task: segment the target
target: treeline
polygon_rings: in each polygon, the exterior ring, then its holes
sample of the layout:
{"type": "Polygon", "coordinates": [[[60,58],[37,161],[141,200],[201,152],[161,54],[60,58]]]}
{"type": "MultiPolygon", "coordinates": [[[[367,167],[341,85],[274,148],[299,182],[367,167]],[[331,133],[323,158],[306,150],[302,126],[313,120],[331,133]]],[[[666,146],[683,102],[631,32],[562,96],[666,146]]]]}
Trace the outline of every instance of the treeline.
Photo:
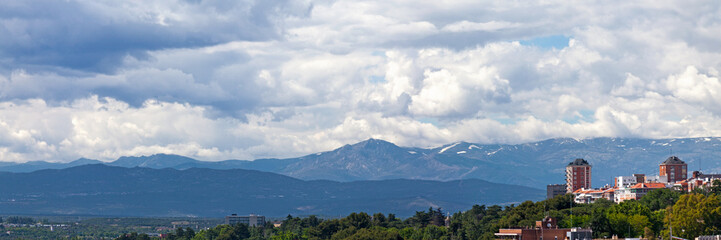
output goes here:
{"type": "MultiPolygon", "coordinates": [[[[9,217],[7,217],[4,222],[10,224],[34,224],[38,222],[34,219],[29,217],[11,216],[9,217]]],[[[0,218],[0,223],[3,223],[2,218],[0,218]]]]}
{"type": "MultiPolygon", "coordinates": [[[[703,235],[721,234],[721,183],[706,191],[700,190],[687,194],[668,189],[653,190],[638,201],[625,201],[619,204],[603,199],[599,200],[592,204],[572,204],[572,195],[566,195],[538,202],[527,201],[520,204],[502,207],[497,205],[492,206],[476,205],[464,212],[456,212],[450,216],[448,224],[442,210],[432,208],[427,211],[418,212],[410,218],[400,219],[391,214],[386,215],[379,213],[371,215],[364,213],[353,213],[341,219],[321,219],[314,216],[303,218],[288,216],[278,228],[269,223],[264,227],[250,227],[241,224],[232,226],[222,225],[206,230],[195,232],[191,229],[180,229],[169,235],[167,239],[205,239],[210,240],[233,239],[269,239],[274,240],[309,239],[348,239],[352,240],[369,239],[411,239],[415,240],[436,239],[495,239],[494,235],[500,228],[519,227],[534,227],[536,221],[548,216],[557,219],[560,228],[581,227],[593,229],[593,238],[610,238],[615,235],[620,238],[636,237],[669,239],[669,222],[673,229],[673,235],[688,239],[703,235]]],[[[145,234],[129,234],[118,239],[151,239],[145,234]]]]}

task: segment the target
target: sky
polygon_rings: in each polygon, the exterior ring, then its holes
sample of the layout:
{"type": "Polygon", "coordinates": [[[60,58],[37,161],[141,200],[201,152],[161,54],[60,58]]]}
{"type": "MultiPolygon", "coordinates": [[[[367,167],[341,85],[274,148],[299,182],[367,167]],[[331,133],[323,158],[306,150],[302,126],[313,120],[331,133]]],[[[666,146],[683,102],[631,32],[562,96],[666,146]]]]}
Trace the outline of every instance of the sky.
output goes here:
{"type": "Polygon", "coordinates": [[[82,157],[103,160],[160,153],[179,154],[203,160],[247,159],[295,157],[328,150],[370,138],[383,139],[402,146],[433,147],[458,141],[481,143],[520,143],[563,137],[580,139],[598,137],[662,138],[721,136],[721,1],[519,1],[295,0],[291,1],[243,0],[215,1],[193,0],[140,1],[56,0],[0,0],[0,162],[22,162],[38,160],[66,162],[82,157]]]}

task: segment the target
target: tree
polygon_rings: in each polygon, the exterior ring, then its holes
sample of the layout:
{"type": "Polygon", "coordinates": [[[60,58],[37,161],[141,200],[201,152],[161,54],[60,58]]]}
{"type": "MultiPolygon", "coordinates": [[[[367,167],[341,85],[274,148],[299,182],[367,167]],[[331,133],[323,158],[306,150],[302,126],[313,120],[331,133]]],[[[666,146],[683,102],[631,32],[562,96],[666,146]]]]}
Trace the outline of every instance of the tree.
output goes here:
{"type": "Polygon", "coordinates": [[[430,223],[430,214],[427,213],[423,211],[416,211],[415,215],[410,218],[406,219],[406,222],[411,225],[419,227],[423,227],[430,223]]]}
{"type": "Polygon", "coordinates": [[[711,187],[709,188],[709,192],[710,194],[714,194],[718,196],[721,196],[721,180],[717,179],[715,179],[712,183],[711,187]]]}
{"type": "Polygon", "coordinates": [[[300,221],[300,225],[303,227],[307,228],[308,227],[313,227],[317,226],[321,223],[321,219],[317,218],[315,215],[311,215],[310,217],[304,218],[300,221]]]}
{"type": "Polygon", "coordinates": [[[178,227],[175,232],[175,234],[173,238],[174,239],[181,239],[186,236],[184,229],[182,227],[178,227]]]}
{"type": "Polygon", "coordinates": [[[387,229],[380,227],[373,227],[371,228],[360,229],[352,235],[345,238],[347,240],[402,240],[397,229],[387,229]]]}
{"type": "Polygon", "coordinates": [[[433,225],[430,225],[423,228],[423,232],[422,239],[426,240],[446,239],[448,238],[447,233],[447,229],[444,227],[437,226],[433,225]]]}
{"type": "MultiPolygon", "coordinates": [[[[220,225],[214,228],[209,230],[212,233],[204,233],[207,239],[227,240],[238,239],[245,239],[250,237],[250,232],[246,224],[236,224],[231,226],[229,225],[220,225]]],[[[180,232],[183,228],[179,228],[179,230],[176,230],[176,234],[181,232],[184,236],[186,231],[180,232]]]]}
{"type": "Polygon", "coordinates": [[[355,213],[352,213],[341,221],[344,225],[345,226],[349,227],[350,226],[354,227],[358,229],[363,228],[367,228],[371,226],[371,218],[368,214],[363,212],[357,213],[353,212],[355,213]]]}
{"type": "Polygon", "coordinates": [[[133,233],[123,235],[116,239],[119,240],[150,240],[150,237],[146,234],[139,234],[135,232],[131,232],[133,233]]]}
{"type": "Polygon", "coordinates": [[[282,231],[277,234],[273,235],[270,239],[273,240],[300,240],[301,238],[300,236],[292,232],[288,231],[282,231]]]}
{"type": "Polygon", "coordinates": [[[645,234],[645,229],[649,227],[646,226],[650,226],[650,222],[648,217],[644,215],[634,215],[629,217],[628,221],[631,227],[631,235],[627,237],[641,236],[639,235],[645,234]]]}
{"type": "Polygon", "coordinates": [[[608,218],[607,218],[605,209],[599,208],[593,210],[594,211],[589,221],[589,226],[590,224],[594,237],[595,238],[599,238],[610,237],[612,230],[608,218]]]}
{"type": "Polygon", "coordinates": [[[11,217],[7,217],[7,223],[12,224],[31,224],[35,223],[35,220],[32,218],[28,217],[10,216],[11,217]]]}
{"type": "Polygon", "coordinates": [[[661,209],[665,209],[667,206],[671,206],[678,200],[681,195],[681,193],[677,191],[664,188],[653,190],[642,197],[639,201],[642,204],[648,207],[652,211],[656,211],[661,209]]]}
{"type": "Polygon", "coordinates": [[[345,239],[353,235],[357,232],[358,229],[352,226],[345,228],[333,234],[331,238],[330,239],[334,240],[338,240],[345,239]]]}
{"type": "Polygon", "coordinates": [[[374,226],[387,227],[387,220],[384,214],[382,213],[375,213],[373,216],[372,221],[373,219],[373,224],[374,226]]]}
{"type": "Polygon", "coordinates": [[[572,227],[589,227],[592,216],[586,215],[574,215],[566,218],[562,221],[560,223],[561,227],[571,228],[572,227]]]}
{"type": "Polygon", "coordinates": [[[547,204],[548,209],[558,210],[569,209],[571,205],[571,201],[573,201],[573,195],[571,194],[566,194],[564,195],[560,195],[553,197],[555,198],[545,200],[546,206],[547,204]]]}
{"type": "Polygon", "coordinates": [[[611,229],[611,234],[615,234],[619,236],[620,237],[631,237],[633,236],[629,236],[629,221],[628,223],[629,218],[627,214],[616,212],[610,212],[606,214],[609,221],[609,225],[611,229]]]}
{"type": "Polygon", "coordinates": [[[720,227],[717,222],[721,217],[721,205],[718,198],[715,195],[707,196],[700,194],[687,194],[681,196],[677,202],[673,206],[667,215],[666,222],[670,224],[673,229],[673,235],[679,236],[683,238],[692,238],[698,236],[711,234],[720,227]]]}
{"type": "Polygon", "coordinates": [[[649,227],[645,227],[643,231],[644,231],[644,238],[649,239],[655,239],[655,235],[653,229],[652,231],[649,227]]]}
{"type": "Polygon", "coordinates": [[[430,219],[430,224],[437,226],[445,226],[445,217],[443,213],[442,212],[441,208],[437,208],[434,212],[433,208],[431,208],[429,209],[430,219]]]}

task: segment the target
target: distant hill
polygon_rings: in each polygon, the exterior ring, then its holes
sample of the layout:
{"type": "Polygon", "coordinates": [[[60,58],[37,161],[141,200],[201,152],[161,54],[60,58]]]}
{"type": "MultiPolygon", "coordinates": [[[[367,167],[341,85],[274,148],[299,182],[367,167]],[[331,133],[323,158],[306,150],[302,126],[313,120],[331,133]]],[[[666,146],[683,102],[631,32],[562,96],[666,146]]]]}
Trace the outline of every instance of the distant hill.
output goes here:
{"type": "Polygon", "coordinates": [[[254,213],[268,216],[303,215],[313,214],[329,216],[344,215],[355,211],[395,213],[401,216],[408,216],[431,207],[438,207],[451,212],[466,210],[474,204],[502,204],[517,203],[526,200],[541,200],[545,194],[543,190],[519,186],[493,183],[475,179],[444,182],[424,180],[394,180],[339,182],[323,180],[305,181],[277,174],[251,170],[175,169],[127,168],[93,164],[58,170],[53,169],[36,171],[31,173],[0,173],[0,212],[7,214],[102,215],[123,216],[208,216],[217,217],[234,213],[245,214],[254,213]]]}
{"type": "Polygon", "coordinates": [[[0,165],[0,171],[13,172],[29,172],[46,169],[63,169],[71,167],[86,165],[91,164],[99,164],[104,162],[96,160],[81,158],[74,161],[67,163],[57,163],[41,161],[33,161],[21,164],[12,163],[3,163],[3,165],[0,165]]]}
{"type": "Polygon", "coordinates": [[[191,158],[177,155],[167,154],[156,154],[151,156],[133,157],[121,157],[114,161],[106,164],[106,165],[124,167],[129,168],[136,167],[157,168],[155,169],[166,168],[177,168],[180,166],[187,164],[202,164],[202,162],[191,158]]]}
{"type": "MultiPolygon", "coordinates": [[[[454,143],[430,149],[403,147],[381,140],[371,139],[351,145],[347,145],[331,151],[311,154],[302,157],[285,159],[259,159],[254,161],[230,160],[215,162],[204,162],[181,156],[162,154],[139,157],[124,157],[107,164],[115,166],[186,169],[191,168],[232,169],[246,169],[272,172],[307,180],[323,179],[342,181],[398,179],[452,180],[463,179],[479,179],[542,188],[547,184],[564,182],[564,167],[575,158],[584,158],[593,165],[592,181],[594,186],[612,183],[615,176],[637,173],[658,174],[658,165],[672,153],[689,164],[689,170],[701,170],[707,173],[721,173],[721,138],[648,139],[614,138],[597,138],[581,140],[562,138],[522,144],[479,144],[463,142],[454,143]]],[[[43,169],[42,164],[19,165],[0,166],[0,171],[25,172],[43,169]]],[[[64,168],[70,165],[55,164],[48,168],[64,168]]]]}

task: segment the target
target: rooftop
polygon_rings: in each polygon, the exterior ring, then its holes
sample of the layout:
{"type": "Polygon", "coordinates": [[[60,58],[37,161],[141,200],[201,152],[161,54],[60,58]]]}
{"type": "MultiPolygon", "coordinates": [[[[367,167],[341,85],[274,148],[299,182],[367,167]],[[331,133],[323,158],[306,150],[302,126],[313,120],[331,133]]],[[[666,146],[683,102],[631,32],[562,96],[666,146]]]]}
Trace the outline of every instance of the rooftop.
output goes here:
{"type": "Polygon", "coordinates": [[[585,160],[581,158],[578,158],[568,164],[568,166],[590,166],[590,164],[585,160]]]}
{"type": "Polygon", "coordinates": [[[662,163],[662,165],[675,164],[685,164],[685,162],[681,160],[677,157],[676,156],[672,156],[668,158],[662,163]]]}
{"type": "Polygon", "coordinates": [[[638,183],[631,187],[629,187],[633,189],[644,188],[664,188],[667,186],[663,183],[638,183]]]}

